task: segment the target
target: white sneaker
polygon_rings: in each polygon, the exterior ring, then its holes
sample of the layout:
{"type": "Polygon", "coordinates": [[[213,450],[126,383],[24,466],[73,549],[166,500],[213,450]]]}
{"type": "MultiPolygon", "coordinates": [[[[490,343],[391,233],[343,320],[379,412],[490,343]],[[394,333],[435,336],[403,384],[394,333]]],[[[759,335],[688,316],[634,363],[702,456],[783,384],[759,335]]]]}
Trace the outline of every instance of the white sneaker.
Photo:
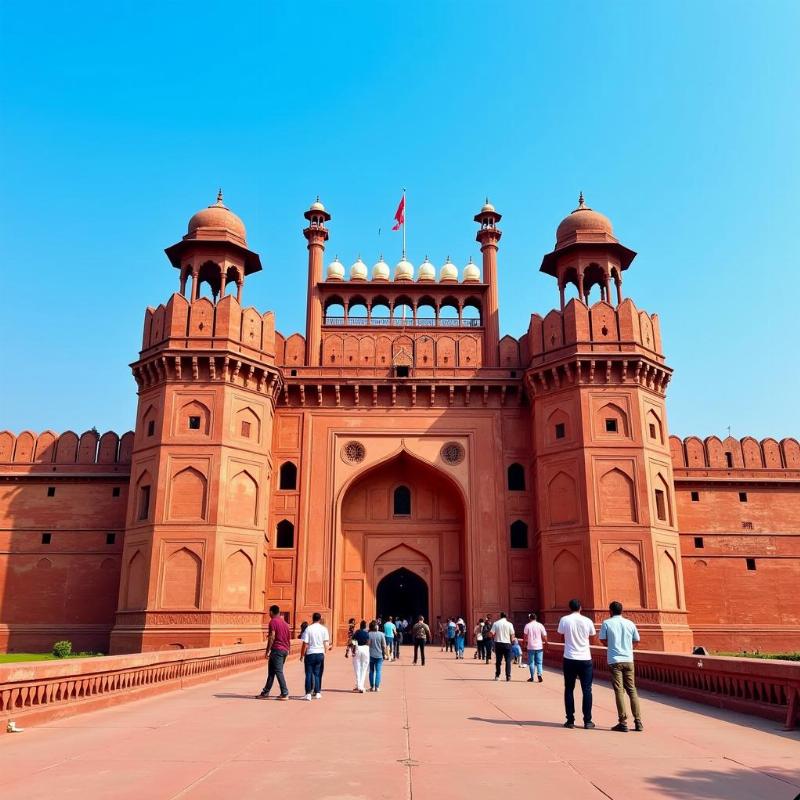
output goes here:
{"type": "Polygon", "coordinates": [[[321,692],[319,692],[313,695],[314,699],[321,699],[322,697],[322,696],[321,692]]]}
{"type": "Polygon", "coordinates": [[[380,692],[380,687],[376,687],[374,691],[376,692],[380,692]]]}
{"type": "Polygon", "coordinates": [[[306,694],[304,698],[307,701],[311,701],[312,697],[312,695],[310,694],[306,694]]]}

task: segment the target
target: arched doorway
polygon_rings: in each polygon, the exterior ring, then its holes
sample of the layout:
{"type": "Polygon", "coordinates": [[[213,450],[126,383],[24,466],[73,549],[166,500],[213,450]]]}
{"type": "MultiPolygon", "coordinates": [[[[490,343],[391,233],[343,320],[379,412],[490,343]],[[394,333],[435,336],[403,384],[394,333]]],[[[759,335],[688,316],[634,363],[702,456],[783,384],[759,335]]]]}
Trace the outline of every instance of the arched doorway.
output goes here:
{"type": "MultiPolygon", "coordinates": [[[[336,594],[339,603],[336,615],[337,642],[345,639],[348,618],[369,619],[377,612],[386,615],[422,614],[435,623],[436,617],[469,613],[465,576],[468,572],[465,542],[465,510],[463,497],[456,484],[438,469],[404,451],[367,471],[354,481],[342,497],[340,538],[336,594]],[[414,596],[401,602],[399,585],[401,576],[412,582],[421,580],[425,588],[425,598],[414,596]],[[384,591],[390,603],[384,605],[384,591]]],[[[403,591],[412,584],[403,581],[403,591]]]]}
{"type": "Polygon", "coordinates": [[[421,614],[429,620],[429,601],[427,584],[420,576],[405,567],[400,567],[382,578],[378,584],[376,591],[376,613],[385,620],[390,616],[403,619],[414,620],[421,614]]]}

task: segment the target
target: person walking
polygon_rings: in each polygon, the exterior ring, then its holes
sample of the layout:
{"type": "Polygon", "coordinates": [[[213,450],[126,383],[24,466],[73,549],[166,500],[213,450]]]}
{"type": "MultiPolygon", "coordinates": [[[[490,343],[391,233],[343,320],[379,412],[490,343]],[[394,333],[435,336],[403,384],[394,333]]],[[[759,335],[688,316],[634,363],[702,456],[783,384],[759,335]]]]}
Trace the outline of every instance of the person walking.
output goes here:
{"type": "Polygon", "coordinates": [[[463,660],[464,656],[465,643],[466,639],[466,629],[463,620],[459,620],[456,624],[455,647],[455,651],[456,659],[460,659],[463,660]]]}
{"type": "Polygon", "coordinates": [[[383,627],[383,631],[386,641],[386,645],[387,657],[390,662],[394,657],[394,646],[395,638],[398,632],[392,616],[389,616],[383,627]]]}
{"type": "Polygon", "coordinates": [[[607,645],[607,657],[613,685],[619,723],[613,727],[612,731],[628,732],[625,694],[629,698],[635,731],[643,731],[639,699],[635,684],[633,651],[635,644],[641,640],[636,624],[622,615],[623,607],[620,601],[612,601],[609,607],[611,617],[603,622],[599,634],[599,640],[607,645]]]}
{"type": "Polygon", "coordinates": [[[534,682],[538,675],[538,682],[543,682],[543,659],[544,647],[547,642],[547,633],[545,627],[538,621],[535,613],[528,614],[528,622],[524,628],[523,635],[527,652],[527,658],[530,675],[528,682],[534,682]]]}
{"type": "Polygon", "coordinates": [[[443,653],[445,649],[445,642],[446,638],[445,629],[445,625],[441,618],[441,616],[437,616],[437,621],[436,625],[437,637],[440,645],[440,649],[443,653]]]}
{"type": "Polygon", "coordinates": [[[591,729],[595,727],[592,717],[592,691],[593,669],[589,638],[596,635],[595,627],[591,620],[580,614],[581,608],[580,599],[570,599],[569,606],[571,613],[562,617],[557,629],[564,639],[564,654],[562,667],[564,678],[564,698],[566,717],[565,728],[575,728],[575,716],[574,693],[576,680],[580,681],[582,696],[582,709],[584,728],[591,729]]]}
{"type": "Polygon", "coordinates": [[[484,639],[483,635],[484,625],[484,619],[480,618],[474,629],[474,633],[476,644],[476,648],[474,656],[475,659],[483,660],[484,654],[484,639]]]}
{"type": "Polygon", "coordinates": [[[348,658],[350,654],[353,647],[352,643],[356,629],[355,624],[355,619],[351,617],[348,621],[347,646],[345,649],[345,658],[348,658]]]}
{"type": "Polygon", "coordinates": [[[265,655],[268,660],[268,673],[266,683],[257,698],[264,699],[268,698],[276,677],[278,681],[280,692],[278,699],[282,701],[288,700],[289,695],[284,673],[284,663],[289,653],[291,637],[289,627],[281,615],[279,606],[273,604],[269,610],[270,620],[268,630],[268,641],[265,655]]]}
{"type": "Polygon", "coordinates": [[[385,634],[379,630],[377,620],[372,620],[369,625],[369,675],[370,691],[379,692],[380,688],[383,662],[387,651],[387,642],[385,634]]]}
{"type": "Polygon", "coordinates": [[[492,640],[494,644],[495,656],[496,660],[495,667],[495,681],[499,680],[501,669],[501,664],[505,659],[505,673],[506,681],[511,681],[511,651],[512,641],[515,635],[513,624],[507,618],[506,613],[501,611],[499,619],[493,623],[491,630],[492,640]]]}
{"type": "Polygon", "coordinates": [[[446,642],[445,652],[453,652],[455,647],[456,623],[453,618],[448,618],[445,628],[446,642]]]}
{"type": "Polygon", "coordinates": [[[301,651],[300,658],[304,662],[305,672],[305,700],[321,699],[322,680],[324,669],[325,652],[331,649],[330,635],[327,628],[322,624],[322,614],[315,611],[312,616],[312,624],[307,627],[301,637],[301,651]]]}
{"type": "Polygon", "coordinates": [[[354,692],[364,693],[365,689],[365,683],[369,668],[369,661],[370,657],[369,646],[369,635],[367,629],[367,621],[361,620],[358,630],[354,632],[351,645],[353,653],[353,666],[355,677],[355,685],[354,692]]]}
{"type": "Polygon", "coordinates": [[[493,624],[491,615],[487,615],[484,625],[484,655],[486,664],[489,664],[492,654],[494,648],[492,638],[492,626],[493,624]]]}
{"type": "Polygon", "coordinates": [[[423,615],[419,615],[417,621],[413,627],[412,631],[412,635],[414,647],[414,658],[413,662],[416,666],[419,653],[421,659],[421,665],[425,666],[425,645],[432,640],[431,631],[427,624],[425,623],[423,615]]]}

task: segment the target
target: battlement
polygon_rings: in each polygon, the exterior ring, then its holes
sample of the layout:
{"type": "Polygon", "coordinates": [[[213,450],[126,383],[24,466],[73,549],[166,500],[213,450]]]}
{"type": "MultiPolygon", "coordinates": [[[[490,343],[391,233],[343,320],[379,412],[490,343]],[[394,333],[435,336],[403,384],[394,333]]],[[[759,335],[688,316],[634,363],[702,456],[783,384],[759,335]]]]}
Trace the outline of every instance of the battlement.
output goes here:
{"type": "Polygon", "coordinates": [[[738,439],[730,436],[722,440],[715,436],[708,437],[703,440],[696,436],[692,436],[682,439],[676,436],[670,436],[670,447],[673,465],[675,469],[768,470],[800,470],[800,444],[795,438],[785,438],[779,442],[772,438],[766,438],[760,441],[748,436],[738,439]]]}
{"type": "Polygon", "coordinates": [[[537,314],[532,315],[528,331],[524,339],[523,353],[529,366],[536,366],[546,361],[568,356],[578,352],[608,353],[643,352],[658,362],[664,362],[659,321],[657,315],[638,310],[631,299],[625,299],[616,308],[603,300],[589,306],[579,299],[572,299],[561,311],[553,309],[543,318],[537,314]]]}
{"type": "Polygon", "coordinates": [[[0,464],[12,464],[99,465],[130,464],[134,434],[130,430],[120,437],[115,432],[109,431],[101,435],[92,429],[79,436],[71,430],[60,434],[48,430],[38,435],[29,431],[24,431],[16,435],[9,431],[0,431],[0,464]]]}
{"type": "Polygon", "coordinates": [[[275,332],[273,312],[260,313],[253,307],[243,308],[233,295],[226,296],[216,304],[207,298],[188,300],[180,294],[174,293],[167,303],[146,310],[143,330],[142,355],[154,347],[161,346],[182,349],[223,350],[233,350],[265,362],[274,363],[275,355],[275,332]]]}

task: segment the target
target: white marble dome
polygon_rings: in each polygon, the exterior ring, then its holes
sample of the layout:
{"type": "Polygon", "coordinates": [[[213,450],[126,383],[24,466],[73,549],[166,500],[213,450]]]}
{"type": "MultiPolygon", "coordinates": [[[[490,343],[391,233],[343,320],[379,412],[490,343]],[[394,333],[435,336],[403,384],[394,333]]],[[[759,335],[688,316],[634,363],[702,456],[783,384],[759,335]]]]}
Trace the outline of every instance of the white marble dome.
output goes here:
{"type": "Polygon", "coordinates": [[[372,269],[372,279],[377,280],[388,281],[390,276],[390,269],[388,264],[381,258],[379,261],[375,263],[372,269]]]}
{"type": "Polygon", "coordinates": [[[436,277],[436,269],[426,256],[426,258],[419,267],[418,272],[418,281],[435,281],[436,277]]]}
{"type": "Polygon", "coordinates": [[[458,269],[455,264],[451,263],[449,256],[445,263],[440,270],[440,281],[458,281],[458,269]]]}
{"type": "Polygon", "coordinates": [[[473,263],[471,258],[469,262],[464,268],[463,273],[463,282],[479,282],[481,278],[480,270],[477,265],[473,263]]]}
{"type": "Polygon", "coordinates": [[[366,280],[368,276],[368,267],[359,256],[359,258],[352,265],[350,269],[350,280],[366,280]]]}
{"type": "Polygon", "coordinates": [[[327,280],[343,280],[345,273],[345,269],[343,264],[339,261],[337,256],[328,266],[327,271],[327,280]]]}
{"type": "Polygon", "coordinates": [[[413,264],[403,257],[395,267],[394,280],[413,280],[414,276],[414,269],[413,264]]]}

